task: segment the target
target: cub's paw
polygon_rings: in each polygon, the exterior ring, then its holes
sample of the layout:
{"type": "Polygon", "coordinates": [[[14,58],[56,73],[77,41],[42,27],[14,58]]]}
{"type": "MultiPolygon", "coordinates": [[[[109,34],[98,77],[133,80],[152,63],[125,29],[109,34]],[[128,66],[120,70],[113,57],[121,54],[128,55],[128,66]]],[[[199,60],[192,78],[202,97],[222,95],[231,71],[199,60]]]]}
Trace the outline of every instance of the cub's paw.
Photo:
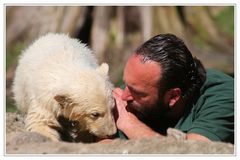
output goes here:
{"type": "Polygon", "coordinates": [[[60,141],[61,139],[59,134],[57,130],[54,129],[49,127],[50,126],[45,125],[47,126],[41,125],[36,125],[36,126],[29,128],[26,129],[31,132],[35,132],[40,133],[40,134],[45,136],[49,138],[53,141],[60,141]]]}

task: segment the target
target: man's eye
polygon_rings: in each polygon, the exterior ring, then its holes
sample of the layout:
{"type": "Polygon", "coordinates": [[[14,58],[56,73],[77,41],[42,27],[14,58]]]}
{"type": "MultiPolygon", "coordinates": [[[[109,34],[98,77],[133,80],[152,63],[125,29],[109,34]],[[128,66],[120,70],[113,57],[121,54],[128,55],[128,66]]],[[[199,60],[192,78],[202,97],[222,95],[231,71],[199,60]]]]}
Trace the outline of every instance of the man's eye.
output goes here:
{"type": "Polygon", "coordinates": [[[128,88],[130,92],[133,96],[142,97],[148,96],[147,95],[147,94],[143,92],[140,92],[130,87],[128,87],[128,88]]]}
{"type": "Polygon", "coordinates": [[[142,97],[146,96],[146,94],[145,93],[137,92],[133,92],[133,94],[137,96],[142,97]]]}

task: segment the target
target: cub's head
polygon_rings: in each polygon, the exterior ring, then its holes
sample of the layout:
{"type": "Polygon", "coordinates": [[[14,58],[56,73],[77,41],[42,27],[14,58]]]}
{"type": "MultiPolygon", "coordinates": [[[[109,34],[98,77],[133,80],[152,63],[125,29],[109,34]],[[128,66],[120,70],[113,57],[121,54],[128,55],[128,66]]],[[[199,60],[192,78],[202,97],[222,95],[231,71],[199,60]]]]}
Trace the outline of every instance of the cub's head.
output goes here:
{"type": "Polygon", "coordinates": [[[104,63],[100,67],[95,70],[88,70],[83,72],[78,76],[77,80],[75,79],[68,87],[67,92],[60,94],[58,94],[53,98],[57,101],[59,109],[58,116],[62,116],[69,121],[73,128],[72,132],[77,136],[82,136],[79,134],[88,132],[93,135],[97,137],[102,138],[116,134],[116,128],[114,118],[112,112],[114,105],[114,100],[112,96],[112,84],[109,82],[107,74],[108,74],[108,65],[104,63]]]}

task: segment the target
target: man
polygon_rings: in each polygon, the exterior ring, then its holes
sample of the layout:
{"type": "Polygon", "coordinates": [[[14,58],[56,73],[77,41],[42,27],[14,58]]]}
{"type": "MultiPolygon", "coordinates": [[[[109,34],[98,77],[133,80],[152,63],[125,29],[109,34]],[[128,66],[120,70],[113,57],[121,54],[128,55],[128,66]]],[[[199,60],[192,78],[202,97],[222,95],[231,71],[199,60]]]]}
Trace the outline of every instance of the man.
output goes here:
{"type": "Polygon", "coordinates": [[[161,137],[166,135],[166,131],[169,127],[178,129],[186,133],[186,138],[191,139],[205,141],[222,141],[234,143],[234,95],[233,78],[218,71],[211,69],[205,70],[200,61],[192,57],[191,53],[185,45],[183,41],[171,34],[160,34],[150,39],[140,46],[132,56],[128,60],[125,67],[123,79],[125,83],[125,89],[116,88],[113,92],[116,103],[117,114],[116,117],[116,124],[119,130],[123,132],[127,138],[132,139],[147,137],[157,136],[161,137]]]}

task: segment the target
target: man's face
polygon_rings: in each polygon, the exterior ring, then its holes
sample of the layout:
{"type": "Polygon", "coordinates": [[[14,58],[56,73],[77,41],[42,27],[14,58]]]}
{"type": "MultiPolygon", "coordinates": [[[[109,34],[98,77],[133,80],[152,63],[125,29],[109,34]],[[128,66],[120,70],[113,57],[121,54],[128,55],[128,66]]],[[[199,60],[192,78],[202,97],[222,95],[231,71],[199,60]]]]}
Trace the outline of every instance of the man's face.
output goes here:
{"type": "Polygon", "coordinates": [[[128,102],[128,110],[133,113],[140,119],[148,119],[155,118],[152,116],[161,116],[164,111],[164,103],[163,101],[164,99],[162,95],[159,95],[158,83],[161,77],[161,68],[160,66],[157,62],[151,61],[142,62],[142,56],[133,54],[134,55],[130,57],[125,67],[124,72],[123,80],[124,80],[126,86],[124,90],[122,95],[122,99],[128,102]]]}

